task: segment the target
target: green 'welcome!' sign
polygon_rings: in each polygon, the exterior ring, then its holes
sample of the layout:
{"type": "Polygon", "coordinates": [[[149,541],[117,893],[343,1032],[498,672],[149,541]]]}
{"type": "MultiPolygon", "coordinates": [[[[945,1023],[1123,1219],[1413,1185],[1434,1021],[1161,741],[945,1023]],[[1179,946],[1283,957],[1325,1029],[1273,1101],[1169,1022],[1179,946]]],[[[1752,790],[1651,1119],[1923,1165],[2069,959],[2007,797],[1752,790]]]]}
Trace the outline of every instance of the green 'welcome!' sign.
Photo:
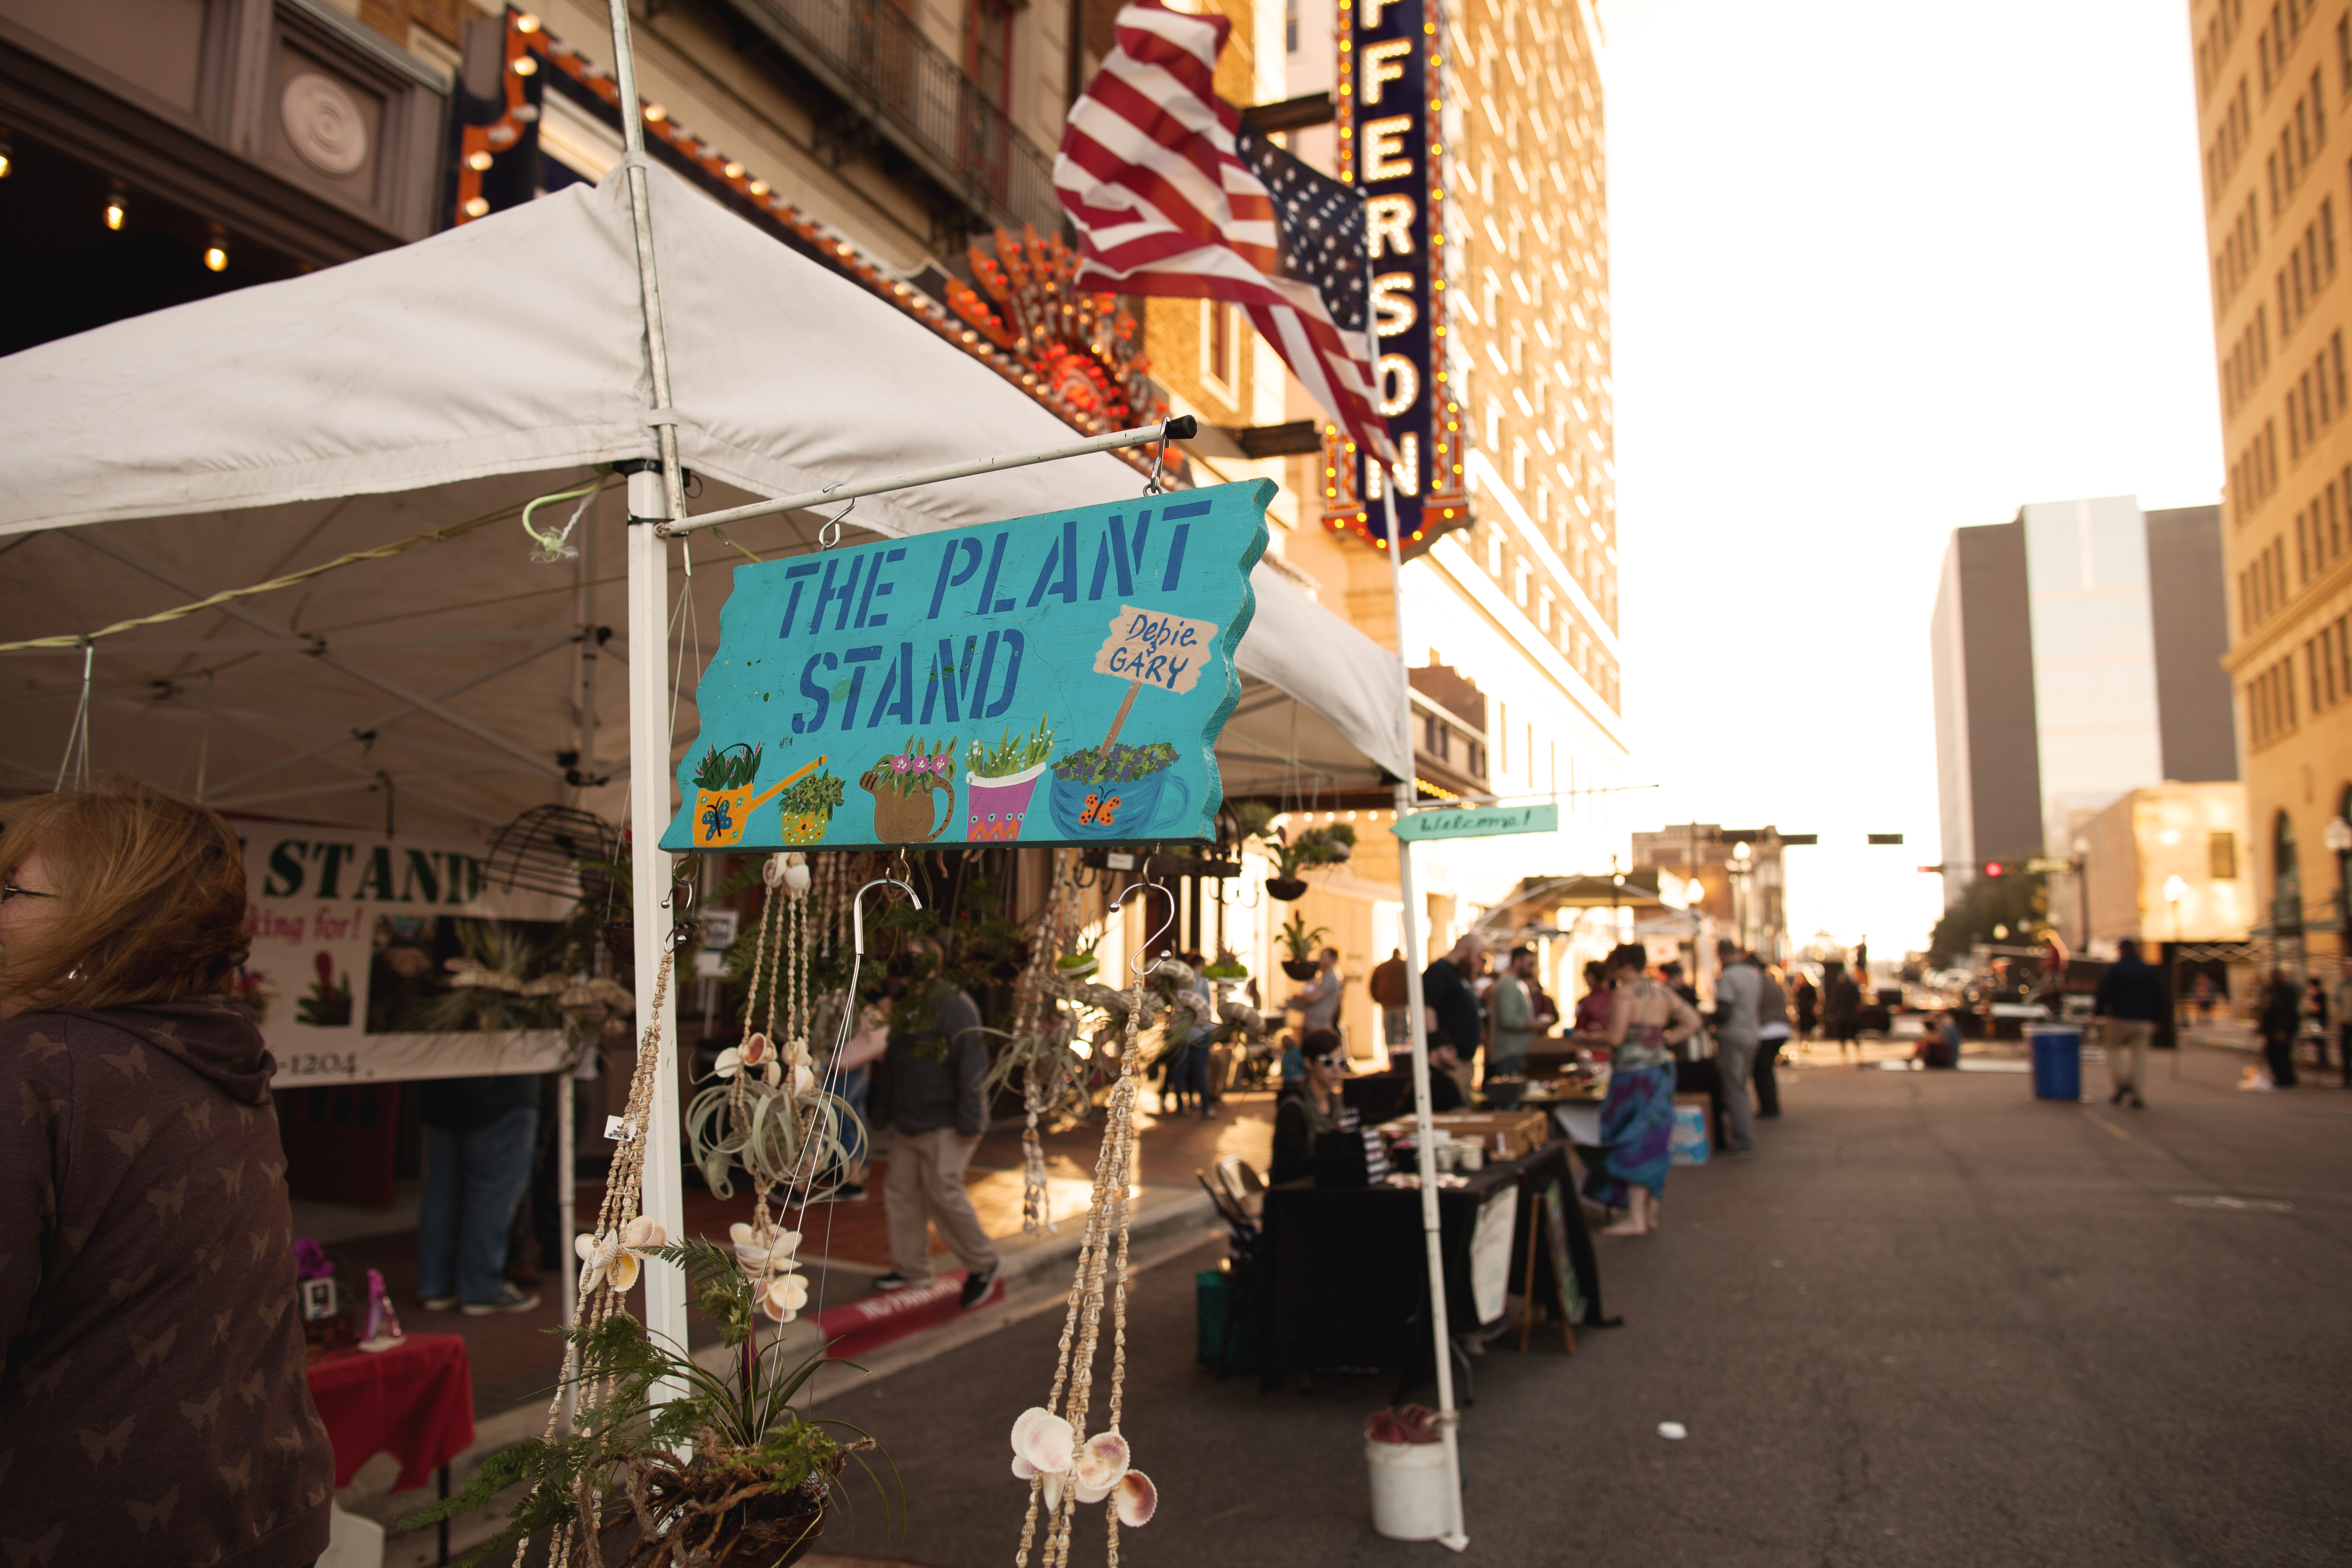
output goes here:
{"type": "Polygon", "coordinates": [[[1394,826],[1395,837],[1411,841],[1508,835],[1556,831],[1559,823],[1557,804],[1548,803],[1538,805],[1429,809],[1401,817],[1394,826]]]}
{"type": "Polygon", "coordinates": [[[1265,549],[1271,480],[1152,496],[736,568],[721,620],[720,646],[698,690],[701,731],[678,769],[684,805],[662,840],[669,850],[742,851],[960,843],[1096,844],[1211,837],[1222,794],[1213,747],[1240,693],[1233,657],[1255,611],[1249,574],[1265,549]]]}

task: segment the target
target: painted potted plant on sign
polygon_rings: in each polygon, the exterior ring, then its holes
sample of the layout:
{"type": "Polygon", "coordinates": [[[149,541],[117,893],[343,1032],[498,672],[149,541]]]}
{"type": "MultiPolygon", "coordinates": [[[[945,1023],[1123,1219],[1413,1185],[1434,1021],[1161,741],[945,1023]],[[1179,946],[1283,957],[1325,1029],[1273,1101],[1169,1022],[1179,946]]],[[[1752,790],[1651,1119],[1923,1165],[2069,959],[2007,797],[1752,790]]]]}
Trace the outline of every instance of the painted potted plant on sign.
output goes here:
{"type": "Polygon", "coordinates": [[[814,772],[827,760],[820,756],[754,796],[753,787],[761,766],[762,747],[741,742],[727,747],[709,747],[696,766],[693,840],[697,848],[724,848],[739,842],[753,812],[814,772]]]}
{"type": "Polygon", "coordinates": [[[1316,979],[1320,971],[1316,957],[1317,945],[1328,934],[1325,927],[1307,928],[1302,914],[1295,914],[1278,930],[1287,956],[1280,963],[1284,973],[1291,979],[1304,983],[1316,979]]]}
{"type": "Polygon", "coordinates": [[[1192,809],[1191,789],[1184,780],[1170,772],[1177,752],[1171,742],[1155,742],[1139,746],[1113,742],[1071,752],[1054,762],[1048,805],[1056,826],[1067,837],[1129,843],[1150,838],[1157,829],[1171,826],[1192,809]],[[1171,788],[1178,793],[1171,800],[1164,793],[1171,788]]]}
{"type": "Polygon", "coordinates": [[[1042,714],[1037,726],[1017,737],[1007,731],[997,744],[984,745],[975,738],[966,752],[965,808],[967,842],[1005,842],[1018,839],[1037,783],[1050,756],[1054,732],[1047,717],[1042,714]]]}
{"type": "Polygon", "coordinates": [[[833,814],[843,803],[846,793],[841,777],[819,773],[799,777],[784,788],[778,800],[782,842],[796,845],[814,845],[824,840],[833,814]]]}
{"type": "Polygon", "coordinates": [[[874,797],[875,837],[887,843],[927,843],[938,838],[952,820],[954,787],[952,781],[955,741],[950,738],[936,752],[911,736],[901,752],[883,755],[857,782],[874,797]],[[935,808],[932,797],[935,793],[944,794],[947,799],[935,808]]]}
{"type": "Polygon", "coordinates": [[[591,1542],[585,1560],[647,1568],[689,1562],[717,1568],[782,1568],[808,1553],[841,1498],[843,1471],[853,1458],[873,1474],[865,1455],[877,1447],[861,1430],[839,1420],[805,1418],[792,1403],[813,1375],[830,1362],[821,1353],[788,1367],[780,1336],[761,1346],[753,1330],[761,1316],[782,1322],[806,1287],[799,1274],[701,1240],[666,1245],[659,1227],[642,1218],[590,1252],[583,1277],[635,1279],[643,1258],[681,1266],[732,1356],[716,1372],[621,1311],[589,1329],[562,1331],[576,1346],[579,1363],[597,1369],[596,1398],[583,1398],[575,1424],[562,1435],[530,1438],[490,1457],[462,1492],[402,1524],[405,1530],[488,1507],[509,1488],[526,1488],[498,1534],[467,1559],[485,1563],[542,1533],[564,1537],[591,1518],[614,1541],[591,1542]]]}

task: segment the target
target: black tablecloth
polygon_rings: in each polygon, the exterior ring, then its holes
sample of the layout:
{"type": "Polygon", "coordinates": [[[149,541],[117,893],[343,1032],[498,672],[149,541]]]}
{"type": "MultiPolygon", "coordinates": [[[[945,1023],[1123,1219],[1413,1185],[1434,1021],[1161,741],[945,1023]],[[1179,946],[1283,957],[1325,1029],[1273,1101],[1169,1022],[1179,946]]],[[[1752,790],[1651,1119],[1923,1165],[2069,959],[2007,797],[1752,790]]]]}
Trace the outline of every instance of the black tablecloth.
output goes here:
{"type": "MultiPolygon", "coordinates": [[[[1397,1187],[1318,1188],[1303,1179],[1267,1189],[1258,1260],[1261,1374],[1266,1387],[1277,1386],[1288,1372],[1336,1366],[1403,1368],[1427,1363],[1432,1352],[1427,1320],[1426,1256],[1419,1191],[1397,1187]]],[[[1570,1173],[1565,1143],[1556,1142],[1517,1160],[1468,1173],[1465,1185],[1438,1192],[1449,1325],[1457,1334],[1479,1327],[1470,1277],[1469,1248],[1476,1217],[1491,1196],[1507,1184],[1521,1188],[1509,1282],[1515,1293],[1527,1282],[1527,1251],[1541,1213],[1538,1195],[1549,1183],[1559,1184],[1572,1264],[1582,1288],[1587,1322],[1601,1321],[1601,1285],[1595,1256],[1570,1173]]],[[[1538,1247],[1536,1285],[1539,1300],[1559,1302],[1546,1248],[1538,1247]]]]}

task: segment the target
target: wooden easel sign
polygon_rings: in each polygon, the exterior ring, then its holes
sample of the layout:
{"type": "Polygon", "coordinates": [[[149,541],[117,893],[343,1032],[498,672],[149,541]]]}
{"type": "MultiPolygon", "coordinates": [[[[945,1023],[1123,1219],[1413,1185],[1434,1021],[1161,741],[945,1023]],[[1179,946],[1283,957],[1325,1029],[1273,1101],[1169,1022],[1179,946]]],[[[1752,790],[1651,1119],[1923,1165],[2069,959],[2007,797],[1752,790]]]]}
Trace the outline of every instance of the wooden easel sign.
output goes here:
{"type": "Polygon", "coordinates": [[[1104,503],[1093,508],[890,540],[735,569],[717,651],[697,691],[701,731],[678,766],[684,805],[661,841],[671,851],[754,851],[984,843],[1084,845],[1211,838],[1222,794],[1213,745],[1240,693],[1233,657],[1255,611],[1249,574],[1265,547],[1272,481],[1258,480],[1104,503]]]}

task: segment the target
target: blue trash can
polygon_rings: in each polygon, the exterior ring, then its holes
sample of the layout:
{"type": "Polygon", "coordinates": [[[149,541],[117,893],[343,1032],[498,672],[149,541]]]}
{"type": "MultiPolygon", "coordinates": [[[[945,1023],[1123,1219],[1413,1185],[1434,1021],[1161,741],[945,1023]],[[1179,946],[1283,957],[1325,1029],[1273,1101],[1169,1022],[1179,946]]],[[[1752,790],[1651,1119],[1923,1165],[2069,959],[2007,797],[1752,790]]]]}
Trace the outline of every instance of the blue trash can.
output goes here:
{"type": "Polygon", "coordinates": [[[2032,1056],[2032,1074],[2034,1097],[2040,1099],[2079,1102],[2081,1099],[2081,1060],[2082,1029],[2072,1026],[2028,1025],[2026,1033],[2032,1056]]]}

